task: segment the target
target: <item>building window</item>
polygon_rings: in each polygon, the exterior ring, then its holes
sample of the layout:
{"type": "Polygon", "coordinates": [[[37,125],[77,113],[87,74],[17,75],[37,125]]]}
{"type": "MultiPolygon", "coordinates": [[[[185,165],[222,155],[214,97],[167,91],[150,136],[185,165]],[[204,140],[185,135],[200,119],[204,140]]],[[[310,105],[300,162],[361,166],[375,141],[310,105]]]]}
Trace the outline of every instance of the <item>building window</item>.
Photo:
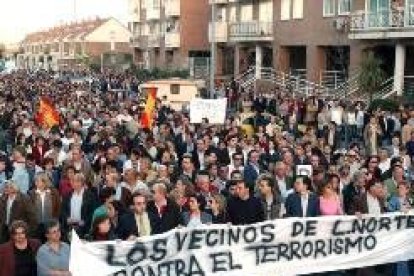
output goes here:
{"type": "Polygon", "coordinates": [[[295,19],[302,19],[303,17],[303,0],[293,0],[293,7],[292,18],[295,19]]]}
{"type": "Polygon", "coordinates": [[[335,0],[324,0],[323,3],[323,15],[324,17],[335,16],[335,0]]]}
{"type": "Polygon", "coordinates": [[[290,19],[291,1],[292,0],[281,0],[281,20],[288,20],[290,19]]]}
{"type": "Polygon", "coordinates": [[[180,85],[178,84],[171,84],[170,86],[170,90],[171,94],[175,94],[176,95],[180,94],[180,85]]]}
{"type": "Polygon", "coordinates": [[[351,9],[351,0],[338,0],[338,14],[341,15],[346,15],[350,13],[351,9]]]}

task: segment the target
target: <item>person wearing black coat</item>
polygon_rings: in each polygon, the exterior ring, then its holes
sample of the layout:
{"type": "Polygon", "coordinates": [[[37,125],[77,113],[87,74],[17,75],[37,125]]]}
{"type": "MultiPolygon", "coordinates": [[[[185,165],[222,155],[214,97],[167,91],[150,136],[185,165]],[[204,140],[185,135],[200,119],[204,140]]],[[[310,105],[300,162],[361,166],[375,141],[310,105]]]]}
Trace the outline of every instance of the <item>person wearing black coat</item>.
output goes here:
{"type": "Polygon", "coordinates": [[[151,223],[152,229],[152,234],[161,234],[173,229],[179,225],[181,221],[180,209],[178,205],[167,197],[167,186],[163,183],[155,183],[152,188],[153,192],[153,201],[150,201],[147,206],[147,212],[153,214],[150,219],[152,219],[151,223]]]}

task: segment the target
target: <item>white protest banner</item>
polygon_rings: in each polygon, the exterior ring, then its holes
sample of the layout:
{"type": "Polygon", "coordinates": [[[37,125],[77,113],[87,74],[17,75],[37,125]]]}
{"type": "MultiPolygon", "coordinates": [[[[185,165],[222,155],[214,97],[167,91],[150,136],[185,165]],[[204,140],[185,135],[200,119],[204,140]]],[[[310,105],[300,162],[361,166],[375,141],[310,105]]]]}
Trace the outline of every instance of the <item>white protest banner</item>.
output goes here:
{"type": "Polygon", "coordinates": [[[201,123],[203,118],[207,118],[210,124],[224,124],[226,113],[227,101],[226,97],[221,99],[195,99],[190,102],[190,123],[201,123]]]}
{"type": "Polygon", "coordinates": [[[314,218],[295,218],[275,220],[247,226],[211,225],[194,229],[186,228],[176,229],[161,235],[145,237],[136,241],[117,241],[90,243],[84,243],[75,238],[71,247],[71,262],[70,269],[74,276],[93,275],[126,275],[143,276],[226,275],[232,276],[249,275],[294,275],[348,269],[414,259],[414,214],[393,213],[379,216],[366,216],[359,218],[352,216],[329,216],[314,218]]]}

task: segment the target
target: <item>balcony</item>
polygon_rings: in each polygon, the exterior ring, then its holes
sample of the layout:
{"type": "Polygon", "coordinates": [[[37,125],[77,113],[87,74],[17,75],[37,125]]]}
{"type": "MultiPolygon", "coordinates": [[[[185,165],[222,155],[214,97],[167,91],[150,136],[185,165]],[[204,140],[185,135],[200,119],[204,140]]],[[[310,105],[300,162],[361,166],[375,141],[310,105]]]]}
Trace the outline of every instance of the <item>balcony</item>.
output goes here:
{"type": "Polygon", "coordinates": [[[215,4],[226,4],[230,1],[228,0],[209,0],[209,3],[210,5],[215,4]]]}
{"type": "Polygon", "coordinates": [[[160,20],[160,8],[149,8],[151,9],[146,9],[146,20],[160,20]]]}
{"type": "Polygon", "coordinates": [[[131,39],[131,43],[133,48],[140,48],[142,49],[147,48],[148,44],[148,36],[138,35],[139,34],[134,34],[134,35],[131,39]]]}
{"type": "Polygon", "coordinates": [[[408,8],[398,7],[398,8],[386,10],[374,13],[370,12],[358,11],[350,15],[350,22],[349,39],[386,39],[405,38],[414,37],[414,11],[410,12],[408,8]]]}
{"type": "MultiPolygon", "coordinates": [[[[227,42],[228,38],[228,23],[226,22],[215,22],[215,29],[214,42],[219,43],[227,42]]],[[[210,22],[209,27],[209,40],[211,43],[212,39],[212,26],[210,22]]]]}
{"type": "Polygon", "coordinates": [[[168,48],[179,48],[180,46],[180,33],[178,32],[170,32],[165,34],[165,47],[168,48]]]}
{"type": "Polygon", "coordinates": [[[168,17],[179,17],[180,15],[180,0],[170,0],[165,2],[165,16],[168,17]]]}
{"type": "Polygon", "coordinates": [[[160,34],[152,34],[148,36],[148,47],[151,48],[155,48],[160,47],[160,34]]]}
{"type": "Polygon", "coordinates": [[[234,42],[243,41],[269,41],[273,40],[273,26],[272,22],[253,21],[249,22],[229,22],[229,40],[234,42]]]}

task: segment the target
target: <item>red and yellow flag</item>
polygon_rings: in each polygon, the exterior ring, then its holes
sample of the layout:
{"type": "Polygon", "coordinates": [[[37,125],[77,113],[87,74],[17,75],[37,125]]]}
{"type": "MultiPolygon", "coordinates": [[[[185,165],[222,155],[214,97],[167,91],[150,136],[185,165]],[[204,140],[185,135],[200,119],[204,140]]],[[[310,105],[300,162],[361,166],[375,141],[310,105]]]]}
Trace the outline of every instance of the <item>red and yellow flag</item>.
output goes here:
{"type": "Polygon", "coordinates": [[[54,107],[53,103],[48,99],[44,97],[40,98],[39,106],[37,112],[35,116],[35,120],[40,126],[50,128],[56,125],[59,125],[60,121],[60,116],[58,112],[54,107]]]}
{"type": "Polygon", "coordinates": [[[152,128],[153,120],[153,114],[155,109],[156,101],[157,88],[153,87],[148,89],[147,101],[146,104],[145,109],[141,117],[141,124],[142,128],[146,128],[150,129],[152,128]]]}

